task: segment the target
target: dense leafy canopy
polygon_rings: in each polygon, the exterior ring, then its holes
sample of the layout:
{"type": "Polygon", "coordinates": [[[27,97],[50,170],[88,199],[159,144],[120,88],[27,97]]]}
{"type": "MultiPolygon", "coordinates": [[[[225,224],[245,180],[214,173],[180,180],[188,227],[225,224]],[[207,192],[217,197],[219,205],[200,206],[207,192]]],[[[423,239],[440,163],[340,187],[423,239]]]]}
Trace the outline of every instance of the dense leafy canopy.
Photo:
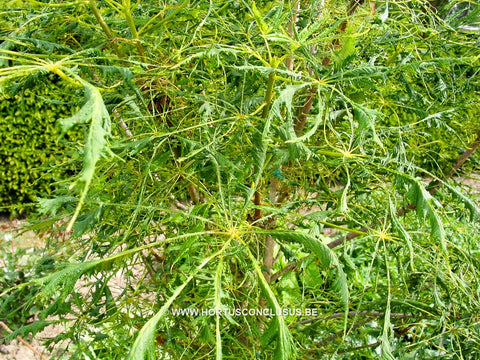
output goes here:
{"type": "Polygon", "coordinates": [[[53,182],[66,178],[71,171],[71,167],[62,167],[48,166],[63,163],[76,154],[77,147],[74,141],[83,139],[83,130],[80,126],[75,128],[66,137],[61,137],[61,130],[56,124],[56,120],[75,111],[76,105],[66,101],[65,90],[65,84],[61,84],[61,89],[56,85],[54,77],[45,77],[44,81],[36,81],[37,79],[24,79],[27,83],[21,81],[6,94],[0,95],[0,172],[3,180],[0,184],[0,211],[7,211],[14,215],[26,212],[35,208],[34,199],[40,194],[44,196],[52,193],[53,182]]]}
{"type": "MultiPolygon", "coordinates": [[[[42,309],[41,320],[53,314],[70,320],[69,330],[55,341],[71,339],[68,350],[74,358],[171,358],[354,358],[469,358],[479,351],[478,313],[480,284],[478,206],[453,179],[462,164],[455,162],[478,136],[480,47],[477,30],[480,8],[473,2],[408,0],[404,1],[256,1],[82,1],[16,0],[3,3],[0,83],[5,94],[27,78],[54,75],[70,90],[74,85],[85,100],[76,115],[58,121],[64,132],[79,124],[88,124],[82,149],[83,169],[54,197],[39,200],[39,211],[55,219],[67,219],[66,231],[73,230],[54,271],[31,281],[40,290],[31,303],[42,309]],[[220,309],[302,310],[282,316],[238,316],[222,313],[220,309]],[[174,309],[214,310],[214,315],[173,315],[174,309]],[[114,289],[112,278],[122,276],[123,289],[114,289]],[[310,308],[317,312],[315,317],[305,315],[310,308]]],[[[464,166],[478,169],[478,161],[470,157],[464,166]]]]}

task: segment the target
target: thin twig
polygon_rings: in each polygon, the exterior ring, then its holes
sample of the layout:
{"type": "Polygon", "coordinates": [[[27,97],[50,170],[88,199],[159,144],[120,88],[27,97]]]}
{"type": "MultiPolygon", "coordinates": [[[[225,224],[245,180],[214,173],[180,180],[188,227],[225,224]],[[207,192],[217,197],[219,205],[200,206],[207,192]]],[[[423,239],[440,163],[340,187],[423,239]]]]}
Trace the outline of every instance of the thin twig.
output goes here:
{"type": "MultiPolygon", "coordinates": [[[[358,233],[350,233],[331,242],[326,245],[331,249],[341,245],[346,242],[355,238],[362,235],[368,231],[368,228],[362,227],[358,233]]],[[[289,271],[294,270],[298,266],[298,262],[294,261],[289,264],[274,274],[270,276],[270,281],[273,282],[289,271]]]]}
{"type": "Polygon", "coordinates": [[[95,17],[105,35],[107,36],[113,46],[115,52],[119,58],[124,58],[124,56],[121,52],[116,41],[116,37],[100,13],[95,3],[95,0],[87,0],[87,5],[90,9],[95,17]]]}
{"type": "Polygon", "coordinates": [[[359,232],[363,232],[361,233],[354,233],[352,232],[329,243],[326,245],[331,249],[341,245],[342,244],[359,236],[364,235],[362,233],[365,233],[369,231],[367,227],[363,227],[361,228],[360,228],[359,232]]]}
{"type": "MultiPolygon", "coordinates": [[[[364,0],[351,0],[351,1],[348,8],[347,16],[349,17],[353,15],[356,11],[358,7],[364,3],[364,0]]],[[[346,19],[340,24],[339,29],[342,34],[346,31],[349,20],[350,19],[346,19]]],[[[340,47],[341,43],[339,39],[337,38],[333,40],[331,44],[331,48],[335,49],[340,47]]],[[[331,62],[331,58],[329,56],[325,56],[322,61],[322,65],[324,66],[328,66],[331,62]]]]}
{"type": "MultiPolygon", "coordinates": [[[[344,311],[327,316],[311,318],[291,324],[289,327],[293,327],[298,325],[302,325],[322,320],[328,320],[338,318],[343,318],[345,315],[344,311]]],[[[346,314],[350,317],[355,316],[359,316],[380,317],[385,315],[385,312],[373,311],[351,311],[346,314]]],[[[396,318],[409,318],[413,317],[413,314],[395,313],[391,313],[389,317],[396,318]]]]}
{"type": "Polygon", "coordinates": [[[290,271],[294,270],[298,266],[298,262],[294,262],[296,261],[289,263],[289,264],[280,270],[270,276],[270,282],[274,282],[282,276],[290,271]]]}
{"type": "MultiPolygon", "coordinates": [[[[317,347],[323,347],[325,344],[330,342],[339,337],[342,337],[344,334],[344,330],[341,330],[321,341],[317,343],[317,347]]],[[[351,328],[349,331],[352,331],[357,329],[361,327],[372,320],[374,319],[372,317],[368,317],[351,328]]]]}
{"type": "MultiPolygon", "coordinates": [[[[368,228],[367,227],[363,227],[358,230],[358,232],[353,233],[353,232],[346,235],[330,242],[326,245],[331,249],[332,249],[341,245],[346,242],[362,235],[363,235],[368,232],[368,228]]],[[[279,277],[288,272],[296,268],[298,264],[297,262],[293,262],[288,265],[274,274],[270,278],[272,282],[277,280],[279,277]]]]}
{"type": "MultiPolygon", "coordinates": [[[[48,360],[48,358],[44,356],[31,345],[24,340],[24,339],[19,336],[17,336],[16,339],[23,344],[38,356],[43,360],[48,360]]],[[[12,334],[13,332],[5,323],[0,321],[0,326],[4,328],[9,334],[12,334]]]]}
{"type": "Polygon", "coordinates": [[[266,269],[265,273],[265,277],[268,283],[272,282],[272,276],[271,271],[273,267],[274,259],[275,240],[274,240],[272,236],[268,235],[266,235],[265,240],[264,261],[264,265],[266,269]]]}
{"type": "MultiPolygon", "coordinates": [[[[442,336],[441,336],[438,347],[437,356],[440,356],[442,348],[443,348],[444,337],[442,336]]],[[[446,328],[445,324],[442,328],[441,333],[444,334],[446,329],[446,328]]],[[[452,303],[450,302],[448,311],[450,312],[452,307],[452,303]]]]}
{"type": "MultiPolygon", "coordinates": [[[[446,174],[446,179],[453,177],[463,165],[465,162],[474,152],[480,145],[480,131],[477,131],[477,137],[464,153],[458,158],[454,164],[446,174]]],[[[441,183],[439,180],[433,180],[428,186],[428,190],[430,194],[434,195],[438,189],[441,183]]]]}
{"type": "MultiPolygon", "coordinates": [[[[291,19],[288,24],[288,34],[293,38],[295,34],[295,28],[298,21],[298,13],[300,9],[300,1],[296,0],[294,0],[293,10],[293,14],[291,19]]],[[[291,55],[289,55],[285,61],[285,65],[288,70],[293,71],[294,67],[294,57],[292,53],[291,55]]]]}
{"type": "Polygon", "coordinates": [[[447,175],[448,177],[452,177],[463,165],[465,162],[474,152],[480,145],[480,130],[478,131],[477,132],[477,137],[474,141],[469,147],[457,160],[450,170],[447,175]]]}
{"type": "Polygon", "coordinates": [[[376,347],[377,346],[381,344],[381,341],[376,341],[376,342],[369,344],[364,345],[340,351],[337,352],[338,354],[343,353],[347,353],[352,352],[366,348],[376,347]]]}
{"type": "Polygon", "coordinates": [[[303,107],[299,110],[297,114],[297,118],[295,124],[295,132],[297,136],[300,136],[305,126],[307,117],[313,105],[313,101],[316,93],[314,87],[310,87],[308,91],[308,93],[306,101],[303,107]]]}
{"type": "Polygon", "coordinates": [[[115,109],[114,108],[113,113],[119,122],[123,130],[124,128],[125,134],[126,136],[132,138],[132,142],[133,141],[137,140],[133,137],[133,135],[128,126],[123,119],[120,114],[119,114],[117,109],[115,109]]]}
{"type": "Polygon", "coordinates": [[[254,211],[254,220],[255,222],[259,221],[262,217],[262,212],[259,206],[261,206],[261,193],[259,189],[258,188],[255,190],[254,197],[254,204],[256,207],[254,211]]]}
{"type": "MultiPolygon", "coordinates": [[[[294,125],[294,128],[297,136],[300,136],[305,126],[306,122],[307,116],[310,112],[313,104],[313,101],[316,96],[316,92],[314,87],[309,87],[308,94],[306,100],[302,108],[299,109],[297,113],[297,118],[294,125]]],[[[351,0],[348,10],[347,14],[349,17],[353,15],[359,6],[363,4],[365,0],[351,0]]],[[[345,33],[348,23],[349,19],[345,19],[340,25],[339,30],[341,33],[345,33]]],[[[338,48],[341,44],[339,39],[335,39],[331,42],[330,48],[338,48]]],[[[322,65],[327,66],[331,63],[331,59],[329,56],[325,56],[322,60],[322,65]]],[[[314,44],[311,49],[311,53],[314,55],[317,51],[314,44]]],[[[309,67],[309,72],[310,76],[313,76],[313,71],[309,67]]]]}

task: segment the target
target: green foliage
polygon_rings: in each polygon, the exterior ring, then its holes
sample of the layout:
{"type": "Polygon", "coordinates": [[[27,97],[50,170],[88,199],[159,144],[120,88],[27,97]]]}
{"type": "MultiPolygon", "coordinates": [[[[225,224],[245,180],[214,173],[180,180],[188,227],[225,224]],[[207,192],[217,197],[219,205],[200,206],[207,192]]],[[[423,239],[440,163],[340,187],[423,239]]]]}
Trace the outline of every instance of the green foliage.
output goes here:
{"type": "MultiPolygon", "coordinates": [[[[84,98],[77,112],[58,121],[67,136],[80,127],[86,130],[76,153],[84,168],[71,176],[70,186],[38,200],[39,212],[50,217],[45,223],[66,219],[65,230],[73,230],[65,246],[68,258],[60,258],[54,270],[31,282],[42,289],[35,296],[43,321],[53,315],[74,320],[70,330],[54,341],[70,339],[69,358],[212,358],[220,359],[369,358],[467,358],[478,350],[478,292],[480,288],[478,222],[478,204],[449,178],[454,161],[478,136],[478,41],[475,33],[463,32],[465,23],[453,21],[453,1],[438,7],[427,1],[376,1],[377,10],[355,2],[302,2],[297,11],[293,2],[169,1],[90,1],[86,3],[8,2],[27,17],[3,18],[0,78],[7,94],[13,83],[48,71],[65,80],[65,90],[84,98]],[[260,314],[240,316],[222,310],[263,310],[260,314]],[[121,290],[115,290],[114,276],[122,277],[121,290]]],[[[466,161],[470,169],[478,169],[475,155],[466,161]]]]}
{"type": "Polygon", "coordinates": [[[110,135],[111,129],[111,123],[109,114],[106,108],[99,90],[87,82],[78,77],[75,77],[84,85],[87,101],[77,113],[70,117],[59,121],[63,133],[65,133],[75,125],[84,123],[91,120],[91,123],[88,135],[86,139],[84,153],[84,165],[78,181],[82,183],[84,187],[77,209],[70,223],[67,227],[67,231],[71,230],[72,225],[75,221],[78,215],[95,172],[95,166],[102,154],[106,151],[107,139],[110,135]]]}
{"type": "Polygon", "coordinates": [[[0,170],[3,180],[0,185],[0,206],[4,211],[8,211],[13,214],[23,212],[27,209],[32,210],[32,203],[40,196],[47,196],[53,192],[55,188],[54,183],[60,180],[65,180],[74,169],[75,165],[67,165],[75,155],[76,148],[69,141],[77,140],[80,128],[70,134],[68,139],[60,138],[61,133],[55,122],[58,118],[63,117],[74,111],[75,106],[66,101],[72,101],[59,93],[64,85],[54,83],[50,78],[39,82],[18,84],[18,88],[13,95],[6,94],[0,95],[0,144],[0,170]]]}
{"type": "MultiPolygon", "coordinates": [[[[38,287],[31,283],[32,280],[43,276],[54,268],[54,258],[44,254],[43,250],[34,248],[21,248],[15,249],[12,245],[11,241],[2,241],[0,249],[1,260],[0,263],[0,287],[2,291],[14,288],[6,293],[0,293],[0,314],[2,314],[2,321],[8,324],[16,330],[23,324],[27,325],[42,308],[34,304],[35,294],[38,290],[38,287]]],[[[30,328],[34,327],[34,333],[40,331],[49,324],[42,322],[33,322],[29,328],[24,328],[9,337],[13,340],[18,333],[28,333],[30,328]]]]}

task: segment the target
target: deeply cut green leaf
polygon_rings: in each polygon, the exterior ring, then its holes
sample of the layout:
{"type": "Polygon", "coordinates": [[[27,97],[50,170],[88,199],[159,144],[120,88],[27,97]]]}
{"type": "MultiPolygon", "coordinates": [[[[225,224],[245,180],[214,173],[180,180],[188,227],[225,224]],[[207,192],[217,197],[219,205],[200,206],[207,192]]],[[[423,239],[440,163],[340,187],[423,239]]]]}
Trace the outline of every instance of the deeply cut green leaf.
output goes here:
{"type": "Polygon", "coordinates": [[[111,120],[100,92],[96,87],[76,76],[75,76],[84,86],[87,101],[78,112],[71,117],[59,120],[59,123],[64,133],[75,125],[90,122],[90,126],[84,149],[83,169],[78,180],[84,186],[75,212],[67,227],[67,232],[71,230],[75,221],[79,214],[84,202],[90,184],[94,176],[96,164],[100,158],[108,152],[107,140],[111,135],[111,120]]]}

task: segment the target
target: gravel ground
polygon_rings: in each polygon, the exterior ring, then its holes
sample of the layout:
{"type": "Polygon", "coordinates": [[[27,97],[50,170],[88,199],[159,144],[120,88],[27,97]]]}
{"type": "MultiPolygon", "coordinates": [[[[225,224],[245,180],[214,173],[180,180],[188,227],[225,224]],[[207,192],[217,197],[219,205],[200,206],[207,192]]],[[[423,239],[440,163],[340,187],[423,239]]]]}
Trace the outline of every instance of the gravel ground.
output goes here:
{"type": "Polygon", "coordinates": [[[0,339],[0,360],[43,360],[52,358],[53,359],[58,358],[54,354],[50,355],[46,353],[45,349],[41,344],[43,339],[52,338],[64,331],[63,326],[55,325],[57,326],[48,326],[40,333],[38,333],[34,339],[25,339],[28,345],[25,344],[17,340],[12,341],[4,345],[0,339]],[[39,354],[38,356],[35,352],[39,354]]]}

